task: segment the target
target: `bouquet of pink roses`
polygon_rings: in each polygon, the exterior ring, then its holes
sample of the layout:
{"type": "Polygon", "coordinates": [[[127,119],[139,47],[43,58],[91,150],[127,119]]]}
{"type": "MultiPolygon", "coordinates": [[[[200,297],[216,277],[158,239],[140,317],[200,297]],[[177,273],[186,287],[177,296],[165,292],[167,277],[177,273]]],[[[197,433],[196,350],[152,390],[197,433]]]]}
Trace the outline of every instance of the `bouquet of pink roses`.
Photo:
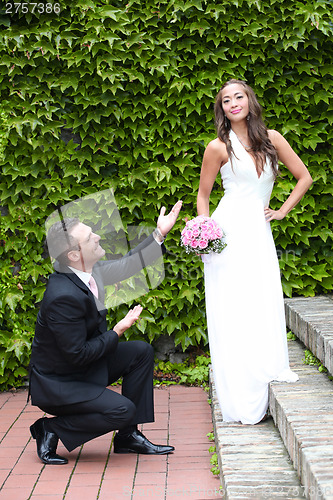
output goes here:
{"type": "Polygon", "coordinates": [[[191,220],[187,221],[185,227],[181,233],[181,244],[185,247],[186,253],[207,254],[211,252],[220,253],[227,246],[223,239],[225,235],[223,231],[215,221],[209,217],[201,215],[191,220]]]}

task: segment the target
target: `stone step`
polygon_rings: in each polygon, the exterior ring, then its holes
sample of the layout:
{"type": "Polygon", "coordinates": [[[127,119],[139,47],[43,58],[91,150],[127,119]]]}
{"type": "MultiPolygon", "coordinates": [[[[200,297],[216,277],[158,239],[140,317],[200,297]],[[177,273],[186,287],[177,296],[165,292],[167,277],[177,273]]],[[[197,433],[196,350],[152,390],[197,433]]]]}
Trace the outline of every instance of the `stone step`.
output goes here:
{"type": "Polygon", "coordinates": [[[332,376],[333,374],[333,296],[318,296],[305,298],[300,297],[289,299],[285,299],[286,322],[288,327],[304,344],[321,362],[327,369],[332,376]]]}
{"type": "Polygon", "coordinates": [[[316,367],[303,364],[305,345],[296,340],[288,343],[291,368],[298,373],[300,380],[294,384],[271,382],[270,387],[270,410],[283,441],[303,486],[306,497],[312,500],[324,499],[333,500],[333,383],[325,373],[320,373],[316,367]]]}
{"type": "Polygon", "coordinates": [[[215,440],[220,472],[220,479],[225,499],[273,499],[278,498],[286,500],[305,498],[304,492],[278,431],[272,419],[256,425],[245,425],[234,423],[226,423],[222,421],[222,416],[216,394],[212,370],[210,374],[210,391],[215,440]]]}
{"type": "Polygon", "coordinates": [[[304,365],[305,352],[306,347],[317,357],[332,374],[333,318],[333,298],[328,296],[324,297],[285,299],[287,325],[302,342],[297,340],[288,342],[291,368],[299,374],[300,380],[295,384],[281,383],[270,383],[270,408],[273,419],[254,426],[223,422],[216,395],[212,370],[210,376],[210,383],[215,440],[219,462],[221,482],[226,499],[275,498],[293,499],[298,498],[333,500],[333,383],[325,373],[320,373],[316,367],[304,365]]]}

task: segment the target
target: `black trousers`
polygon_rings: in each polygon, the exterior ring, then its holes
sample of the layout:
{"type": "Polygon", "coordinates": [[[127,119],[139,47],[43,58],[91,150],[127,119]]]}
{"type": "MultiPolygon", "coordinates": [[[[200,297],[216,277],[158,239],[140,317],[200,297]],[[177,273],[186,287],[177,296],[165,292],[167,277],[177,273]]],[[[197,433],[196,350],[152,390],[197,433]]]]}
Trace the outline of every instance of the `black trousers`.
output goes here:
{"type": "Polygon", "coordinates": [[[116,352],[108,360],[108,372],[109,377],[108,384],[115,382],[123,376],[122,389],[122,395],[110,389],[106,388],[99,397],[89,401],[64,406],[40,407],[44,412],[56,416],[47,420],[51,431],[56,433],[69,452],[86,442],[114,430],[123,429],[131,425],[154,421],[153,383],[154,352],[151,345],[141,341],[119,342],[116,352]]]}

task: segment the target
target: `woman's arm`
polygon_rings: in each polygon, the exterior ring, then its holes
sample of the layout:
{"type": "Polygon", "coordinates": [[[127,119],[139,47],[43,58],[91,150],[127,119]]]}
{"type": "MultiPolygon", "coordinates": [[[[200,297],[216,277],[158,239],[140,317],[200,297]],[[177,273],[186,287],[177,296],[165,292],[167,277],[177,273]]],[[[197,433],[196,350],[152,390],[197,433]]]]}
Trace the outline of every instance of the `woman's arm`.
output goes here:
{"type": "Polygon", "coordinates": [[[284,137],[278,132],[274,130],[269,130],[268,133],[270,139],[277,151],[279,160],[283,163],[297,180],[297,184],[287,199],[277,211],[273,210],[268,207],[265,208],[265,215],[268,222],[274,219],[279,220],[283,219],[298,203],[310,187],[313,181],[311,176],[308,170],[300,158],[294,151],[284,137]]]}
{"type": "Polygon", "coordinates": [[[225,144],[218,138],[209,143],[204,153],[200,177],[200,181],[197,199],[197,209],[198,215],[204,215],[209,216],[209,197],[216,178],[221,167],[224,164],[228,161],[228,156],[225,144]]]}

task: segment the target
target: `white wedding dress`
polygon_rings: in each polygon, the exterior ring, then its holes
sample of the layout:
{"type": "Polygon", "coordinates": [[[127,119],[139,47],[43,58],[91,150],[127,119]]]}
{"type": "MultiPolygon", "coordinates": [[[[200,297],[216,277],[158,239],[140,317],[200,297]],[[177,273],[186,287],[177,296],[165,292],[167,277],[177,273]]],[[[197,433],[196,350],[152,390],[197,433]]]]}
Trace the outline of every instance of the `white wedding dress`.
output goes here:
{"type": "Polygon", "coordinates": [[[211,217],[219,223],[225,233],[227,246],[220,254],[210,254],[202,257],[205,264],[205,287],[207,322],[211,357],[216,390],[224,421],[238,421],[244,424],[254,424],[260,421],[266,413],[268,405],[268,383],[273,380],[295,382],[299,377],[289,369],[289,365],[283,297],[278,260],[270,226],[265,220],[264,209],[268,205],[274,182],[274,178],[269,161],[259,178],[252,158],[239,141],[235,133],[231,129],[230,138],[236,157],[221,168],[224,191],[224,195],[211,217]]]}

